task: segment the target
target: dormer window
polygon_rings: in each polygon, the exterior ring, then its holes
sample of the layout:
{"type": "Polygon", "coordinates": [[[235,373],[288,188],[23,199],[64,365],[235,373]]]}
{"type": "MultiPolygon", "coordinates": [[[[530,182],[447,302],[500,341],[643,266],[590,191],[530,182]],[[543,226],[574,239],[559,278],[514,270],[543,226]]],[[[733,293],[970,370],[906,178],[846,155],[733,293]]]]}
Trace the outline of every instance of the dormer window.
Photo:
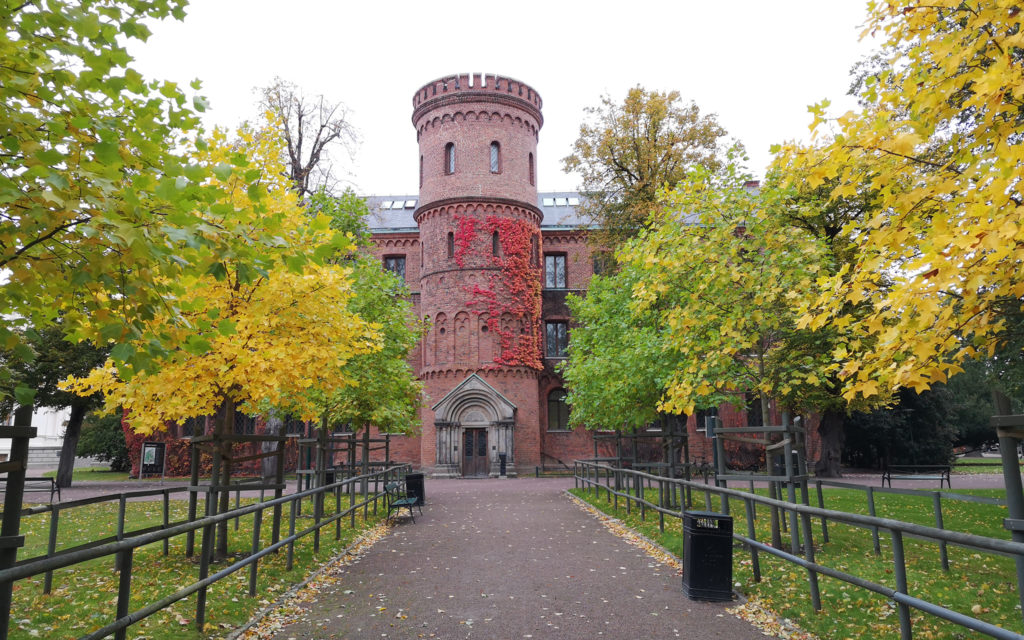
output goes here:
{"type": "Polygon", "coordinates": [[[501,168],[500,145],[497,141],[493,141],[490,145],[490,173],[500,173],[501,168]]]}
{"type": "Polygon", "coordinates": [[[444,159],[445,173],[449,175],[454,174],[455,170],[455,156],[454,143],[448,143],[445,147],[445,154],[444,159]]]}

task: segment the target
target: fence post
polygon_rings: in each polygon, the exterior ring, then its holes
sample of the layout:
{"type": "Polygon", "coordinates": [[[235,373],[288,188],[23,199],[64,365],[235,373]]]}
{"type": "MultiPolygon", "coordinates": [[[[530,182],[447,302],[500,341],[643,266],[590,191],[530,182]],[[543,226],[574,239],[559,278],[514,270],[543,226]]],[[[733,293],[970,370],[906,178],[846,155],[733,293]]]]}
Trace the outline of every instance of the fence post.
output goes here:
{"type": "Polygon", "coordinates": [[[638,497],[641,513],[641,520],[645,522],[646,512],[645,479],[645,476],[639,475],[634,476],[636,483],[637,499],[638,497]]]}
{"type": "Polygon", "coordinates": [[[658,484],[659,516],[659,528],[662,533],[664,532],[664,510],[666,506],[665,501],[665,487],[663,479],[659,478],[658,484]]]}
{"type": "MultiPolygon", "coordinates": [[[[278,440],[275,457],[276,461],[274,480],[275,487],[274,492],[274,499],[282,498],[284,491],[282,487],[285,483],[284,475],[285,467],[285,453],[287,440],[283,437],[278,440]]],[[[273,512],[272,533],[272,544],[276,544],[280,538],[280,531],[282,511],[282,506],[278,503],[274,508],[273,512]]]]}
{"type": "MultiPolygon", "coordinates": [[[[825,510],[822,485],[821,480],[816,480],[816,485],[818,500],[818,507],[825,510]]],[[[821,516],[821,525],[823,540],[826,543],[830,541],[827,525],[827,520],[825,516],[821,516]]]]}
{"type": "MultiPolygon", "coordinates": [[[[199,575],[200,582],[208,577],[210,560],[213,553],[214,535],[214,524],[208,524],[203,527],[199,575]]],[[[196,627],[199,632],[203,631],[205,626],[206,604],[208,586],[202,586],[197,593],[196,618],[196,627]]]]}
{"type": "MultiPolygon", "coordinates": [[[[55,554],[56,550],[58,534],[60,506],[52,506],[47,552],[47,557],[51,557],[55,554]]],[[[43,594],[50,594],[52,590],[52,585],[53,571],[47,571],[44,578],[43,594]]]]}
{"type": "MultiPolygon", "coordinates": [[[[936,528],[944,530],[944,526],[941,502],[941,496],[940,492],[933,492],[933,502],[935,514],[935,523],[936,528]]],[[[940,551],[940,555],[942,567],[945,572],[949,572],[949,561],[948,557],[947,544],[945,540],[939,540],[940,551]]]]}
{"type": "Polygon", "coordinates": [[[318,484],[317,493],[314,500],[314,513],[313,552],[318,554],[320,546],[320,524],[322,517],[324,505],[324,498],[325,486],[322,482],[318,484]]]}
{"type": "MultiPolygon", "coordinates": [[[[251,555],[255,556],[260,550],[259,544],[262,524],[263,509],[258,509],[254,515],[254,519],[251,555]]],[[[258,558],[250,564],[249,589],[248,595],[255,598],[257,587],[258,558]]]]}
{"type": "MultiPolygon", "coordinates": [[[[169,504],[169,499],[170,491],[164,488],[162,496],[162,524],[165,531],[169,526],[170,515],[169,504]]],[[[163,554],[165,557],[169,555],[169,538],[165,538],[163,541],[163,554]]]]}
{"type": "MultiPolygon", "coordinates": [[[[815,560],[814,544],[811,535],[811,520],[810,515],[806,513],[801,513],[800,518],[803,529],[804,538],[805,558],[809,563],[814,564],[815,560]]],[[[817,572],[812,568],[808,567],[808,577],[811,594],[812,605],[815,611],[821,611],[821,603],[819,586],[817,572]]],[[[793,532],[795,537],[796,531],[793,532]]]]}
{"type": "MultiPolygon", "coordinates": [[[[188,522],[192,522],[196,520],[198,507],[198,489],[200,457],[201,453],[199,448],[194,443],[191,447],[190,466],[190,485],[187,516],[188,522]]],[[[186,535],[186,545],[185,556],[190,557],[194,556],[195,536],[195,530],[190,530],[186,535]]]]}
{"type": "MultiPolygon", "coordinates": [[[[747,535],[751,540],[756,541],[755,521],[755,513],[753,507],[753,501],[749,498],[744,500],[747,524],[747,535]]],[[[761,582],[761,575],[759,561],[759,553],[757,548],[751,545],[750,549],[752,565],[752,569],[755,582],[761,582]]]]}
{"type": "MultiPolygon", "coordinates": [[[[133,566],[133,548],[118,552],[118,559],[117,563],[120,568],[119,582],[116,611],[116,620],[120,620],[129,614],[130,601],[131,581],[133,566]]],[[[119,628],[115,633],[115,640],[125,640],[127,636],[127,627],[119,628]]]]}
{"type": "MultiPolygon", "coordinates": [[[[897,587],[896,591],[902,594],[908,594],[908,590],[902,533],[898,530],[891,530],[893,553],[893,564],[897,587]]],[[[912,636],[911,629],[911,619],[908,605],[901,603],[897,603],[901,632],[901,640],[911,640],[912,636]]]]}
{"type": "MultiPolygon", "coordinates": [[[[0,551],[0,569],[10,568],[16,563],[17,549],[25,543],[23,537],[19,536],[25,477],[25,463],[28,457],[29,439],[36,435],[36,430],[30,426],[32,409],[30,405],[18,409],[15,413],[13,428],[3,429],[3,437],[12,437],[10,460],[23,463],[8,471],[8,481],[5,496],[2,524],[0,528],[0,536],[6,544],[0,551]]],[[[0,588],[0,638],[7,638],[10,617],[13,588],[13,583],[5,583],[0,588]]]]}
{"type": "MultiPolygon", "coordinates": [[[[341,504],[341,486],[335,488],[334,492],[335,496],[335,517],[336,541],[340,540],[341,534],[341,511],[342,513],[341,504]]],[[[376,490],[377,477],[375,476],[374,480],[375,488],[376,490]]],[[[374,511],[376,515],[376,498],[374,504],[374,511]]]]}
{"type": "Polygon", "coordinates": [[[290,505],[289,524],[289,539],[286,563],[286,570],[291,571],[293,567],[294,549],[294,537],[296,526],[297,505],[298,499],[292,499],[289,504],[290,505]]]}
{"type": "MultiPolygon", "coordinates": [[[[124,534],[126,515],[126,508],[127,500],[123,492],[119,497],[119,507],[116,531],[116,539],[119,541],[123,540],[124,534]]],[[[117,554],[115,557],[115,570],[121,570],[120,563],[122,559],[121,554],[117,554]]]]}
{"type": "MultiPolygon", "coordinates": [[[[872,518],[877,517],[876,513],[873,487],[869,486],[867,488],[867,495],[869,514],[872,518]]],[[[879,536],[879,530],[877,526],[871,526],[874,551],[876,555],[881,555],[879,536]]]]}
{"type": "Polygon", "coordinates": [[[353,481],[349,480],[348,486],[349,488],[348,495],[349,493],[349,503],[348,507],[350,516],[350,528],[355,528],[355,519],[356,511],[354,507],[356,503],[355,497],[356,495],[356,487],[353,481]]]}

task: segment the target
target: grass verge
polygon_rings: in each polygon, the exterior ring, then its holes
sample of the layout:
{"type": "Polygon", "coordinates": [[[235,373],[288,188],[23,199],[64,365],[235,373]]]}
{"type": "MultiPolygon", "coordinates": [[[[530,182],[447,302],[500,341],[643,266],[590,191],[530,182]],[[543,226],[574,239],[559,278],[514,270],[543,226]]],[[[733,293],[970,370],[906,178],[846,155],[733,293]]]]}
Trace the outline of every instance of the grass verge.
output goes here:
{"type": "MultiPolygon", "coordinates": [[[[754,582],[750,553],[741,546],[735,546],[733,560],[734,587],[821,638],[900,638],[896,606],[885,598],[835,579],[819,576],[823,609],[816,613],[810,603],[807,571],[766,553],[760,553],[762,582],[754,582]]],[[[1024,631],[1017,595],[1013,560],[958,547],[949,546],[950,572],[942,571],[937,543],[904,538],[910,594],[1020,633],[1024,631]]],[[[881,555],[874,554],[871,531],[829,522],[830,543],[821,543],[820,521],[814,527],[816,562],[895,588],[890,537],[881,533],[881,555]]],[[[679,557],[683,556],[683,525],[678,517],[665,517],[664,530],[660,529],[658,513],[648,509],[645,519],[635,504],[628,513],[620,497],[618,510],[602,490],[597,498],[592,492],[572,489],[572,493],[665,547],[679,557]]],[[[949,502],[942,504],[946,529],[1009,539],[1002,526],[1006,508],[989,505],[949,502]]],[[[876,495],[877,515],[934,526],[930,496],[876,495]]],[[[983,637],[963,628],[911,610],[915,639],[959,639],[983,637]]],[[[845,489],[826,489],[825,498],[826,508],[856,513],[867,513],[864,492],[845,489]]],[[[758,541],[771,541],[769,511],[763,507],[756,510],[755,529],[758,541]]],[[[734,531],[745,532],[748,524],[741,504],[733,503],[734,531]]],[[[722,510],[715,496],[709,505],[695,493],[695,510],[722,510]]],[[[646,499],[657,504],[657,490],[647,490],[646,499]]],[[[996,495],[994,490],[977,490],[975,495],[996,495]]],[[[783,533],[783,548],[789,549],[789,538],[783,533]]]]}
{"type": "MultiPolygon", "coordinates": [[[[339,536],[334,524],[321,529],[320,550],[314,554],[312,534],[296,542],[293,570],[286,571],[286,549],[260,560],[255,598],[248,595],[249,570],[245,568],[213,584],[208,590],[205,633],[195,630],[196,595],[183,599],[129,628],[127,637],[139,640],[203,640],[225,637],[323,564],[349,547],[360,535],[383,519],[384,509],[375,514],[371,505],[365,518],[359,509],[353,528],[348,517],[343,518],[339,536]]],[[[78,638],[115,620],[119,573],[115,570],[113,556],[81,564],[55,572],[53,592],[44,596],[42,575],[15,583],[9,639],[27,638],[78,638]]],[[[166,557],[159,543],[136,549],[133,563],[131,601],[132,610],[161,599],[198,579],[199,564],[196,557],[186,557],[184,536],[172,540],[166,557]]],[[[117,503],[86,506],[62,513],[59,520],[59,549],[110,535],[117,520],[117,503]]],[[[253,517],[249,516],[229,523],[229,560],[211,566],[211,575],[249,553],[253,535],[253,517]]],[[[25,518],[21,531],[26,537],[26,547],[19,551],[19,559],[44,554],[50,524],[48,515],[25,518]]],[[[132,529],[160,523],[163,507],[160,501],[129,502],[126,521],[132,529]]],[[[298,531],[312,526],[311,507],[307,499],[297,520],[298,531]]],[[[185,520],[188,505],[183,501],[171,502],[171,522],[185,520]]],[[[271,539],[271,510],[267,510],[259,533],[264,547],[271,539]]],[[[289,509],[283,506],[282,536],[287,536],[289,509]]],[[[327,515],[335,513],[335,502],[332,497],[324,502],[327,515]]],[[[201,531],[196,534],[196,552],[201,548],[201,531]]],[[[347,500],[342,497],[341,509],[347,508],[347,500]]]]}

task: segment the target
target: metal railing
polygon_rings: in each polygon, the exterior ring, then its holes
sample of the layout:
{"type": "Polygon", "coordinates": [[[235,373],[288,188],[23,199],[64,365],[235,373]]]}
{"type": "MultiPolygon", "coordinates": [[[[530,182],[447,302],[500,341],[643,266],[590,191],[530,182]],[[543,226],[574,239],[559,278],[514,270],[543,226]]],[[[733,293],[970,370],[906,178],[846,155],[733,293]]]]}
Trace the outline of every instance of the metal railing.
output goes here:
{"type": "MultiPolygon", "coordinates": [[[[321,529],[334,523],[336,539],[340,539],[342,521],[348,516],[350,527],[355,528],[356,513],[362,508],[366,515],[371,504],[376,515],[379,501],[385,498],[381,489],[387,482],[399,478],[411,469],[406,464],[362,476],[351,477],[332,484],[245,506],[241,506],[223,513],[177,524],[165,523],[158,526],[159,530],[125,535],[120,539],[107,542],[91,543],[76,548],[21,562],[10,568],[0,570],[0,586],[8,589],[17,581],[104,557],[115,556],[119,573],[119,582],[115,619],[109,624],[81,638],[92,640],[106,637],[112,634],[119,640],[125,638],[128,627],[184,598],[197,594],[196,613],[196,627],[201,631],[205,626],[207,591],[210,585],[244,568],[249,567],[248,595],[255,598],[259,563],[260,559],[283,548],[287,548],[286,571],[293,568],[295,542],[312,534],[314,553],[319,552],[321,529]],[[176,537],[198,532],[202,532],[202,545],[199,562],[199,579],[167,596],[133,611],[129,609],[134,552],[141,547],[156,543],[166,543],[176,537]],[[211,575],[210,569],[216,525],[252,515],[253,521],[253,535],[250,554],[211,575]],[[266,546],[260,542],[263,515],[266,510],[280,507],[290,504],[288,535],[266,546]],[[297,532],[298,504],[307,497],[313,500],[313,524],[297,532]],[[330,493],[335,496],[335,513],[324,513],[324,500],[330,493]],[[372,492],[368,490],[359,499],[357,487],[365,481],[364,487],[374,486],[372,492]],[[348,508],[341,509],[341,495],[348,497],[348,508]]],[[[153,494],[174,489],[163,489],[144,493],[153,494]]],[[[119,496],[122,512],[126,501],[119,496]]],[[[10,610],[0,612],[9,619],[10,610]]]]}
{"type": "Polygon", "coordinates": [[[754,581],[761,579],[760,553],[767,553],[802,567],[807,571],[808,590],[813,608],[817,611],[822,609],[818,575],[825,575],[886,597],[896,603],[902,640],[910,640],[912,636],[910,609],[914,609],[995,638],[1011,640],[1024,640],[1022,635],[909,594],[904,547],[904,536],[963,546],[1016,558],[1024,556],[1024,544],[890,519],[836,511],[759,496],[753,493],[623,469],[589,461],[576,461],[575,473],[576,487],[593,491],[596,497],[602,490],[618,509],[618,499],[625,499],[628,513],[636,505],[645,519],[647,509],[659,514],[661,530],[666,516],[681,519],[686,505],[692,505],[692,491],[705,493],[706,504],[710,507],[712,493],[719,497],[726,513],[730,499],[740,501],[745,509],[747,533],[734,531],[733,537],[749,549],[754,581]],[[889,533],[892,546],[892,571],[896,584],[896,589],[816,562],[811,518],[842,523],[889,533]],[[758,505],[790,513],[791,522],[799,521],[799,530],[792,526],[791,549],[787,551],[758,541],[755,529],[756,510],[758,505]],[[658,504],[646,499],[644,487],[658,489],[658,504]],[[800,534],[805,544],[798,543],[800,534]]]}

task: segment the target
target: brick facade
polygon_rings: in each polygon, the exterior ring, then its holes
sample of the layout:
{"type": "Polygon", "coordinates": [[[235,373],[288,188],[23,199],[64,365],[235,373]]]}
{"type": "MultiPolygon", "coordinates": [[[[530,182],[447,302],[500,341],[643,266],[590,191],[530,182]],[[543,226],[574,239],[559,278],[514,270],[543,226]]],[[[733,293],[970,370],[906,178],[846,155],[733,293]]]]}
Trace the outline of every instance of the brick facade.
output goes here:
{"type": "MultiPolygon", "coordinates": [[[[549,399],[556,398],[564,384],[555,367],[562,359],[547,342],[549,321],[572,326],[565,295],[585,292],[595,267],[587,240],[586,223],[575,215],[579,194],[539,194],[536,185],[537,144],[543,123],[542,100],[535,90],[522,82],[498,76],[454,75],[426,84],[414,93],[412,120],[420,147],[420,186],[418,196],[368,198],[372,213],[373,251],[380,259],[404,257],[405,277],[412,294],[415,313],[431,325],[410,360],[426,388],[419,435],[392,437],[392,459],[410,462],[437,476],[498,475],[500,453],[505,456],[508,474],[531,473],[536,466],[555,467],[595,455],[591,431],[549,425],[549,399]],[[510,297],[508,280],[502,280],[500,242],[493,236],[500,223],[508,223],[536,237],[536,244],[522,249],[541,284],[538,317],[503,313],[500,319],[490,317],[496,303],[484,299],[491,294],[500,306],[510,297]],[[538,337],[539,365],[503,364],[502,336],[512,336],[513,347],[532,345],[531,334],[538,337]],[[545,279],[545,264],[555,264],[564,269],[554,281],[545,279]],[[487,460],[483,467],[473,463],[481,443],[485,439],[487,460]]],[[[687,419],[691,459],[711,461],[711,442],[697,430],[695,417],[687,419]]],[[[745,424],[745,413],[724,407],[720,414],[726,426],[745,424]]],[[[816,459],[816,438],[810,438],[808,456],[816,459]]],[[[559,420],[557,399],[553,416],[559,420]]]]}

